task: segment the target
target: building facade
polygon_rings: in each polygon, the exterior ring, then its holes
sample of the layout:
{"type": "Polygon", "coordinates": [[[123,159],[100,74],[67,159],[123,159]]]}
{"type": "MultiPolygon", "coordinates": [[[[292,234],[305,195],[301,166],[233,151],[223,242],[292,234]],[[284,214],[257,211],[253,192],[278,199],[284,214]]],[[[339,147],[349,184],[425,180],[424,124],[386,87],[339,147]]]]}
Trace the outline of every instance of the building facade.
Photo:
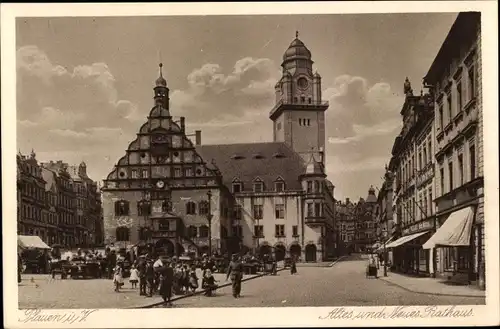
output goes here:
{"type": "MultiPolygon", "coordinates": [[[[36,155],[33,151],[30,156],[17,155],[18,174],[17,178],[18,182],[18,235],[36,235],[49,245],[60,244],[66,247],[88,247],[96,245],[97,240],[84,239],[83,236],[99,238],[94,224],[84,227],[85,234],[81,233],[82,226],[78,224],[78,204],[75,189],[77,185],[68,172],[68,165],[61,161],[45,163],[39,163],[36,159],[36,155]]],[[[87,211],[82,218],[88,218],[93,223],[100,220],[96,214],[100,213],[100,195],[96,189],[92,188],[87,192],[82,192],[81,204],[92,205],[91,211],[87,211]]],[[[94,188],[98,185],[86,176],[86,183],[94,188]]]]}
{"type": "Polygon", "coordinates": [[[424,81],[432,92],[434,98],[436,142],[435,152],[436,170],[435,200],[438,232],[429,243],[430,250],[435,250],[436,275],[450,277],[462,275],[469,281],[484,281],[484,202],[482,108],[481,55],[481,26],[480,13],[469,12],[459,14],[427,74],[424,81]],[[453,231],[462,230],[461,241],[438,241],[442,231],[453,231]]]}
{"type": "Polygon", "coordinates": [[[377,196],[377,204],[375,214],[375,221],[377,242],[374,246],[374,251],[380,254],[383,254],[385,259],[392,263],[392,253],[387,248],[387,244],[391,242],[392,240],[394,225],[394,209],[393,205],[395,176],[386,165],[386,171],[384,175],[384,180],[377,196]]]}
{"type": "Polygon", "coordinates": [[[329,104],[321,101],[321,87],[319,75],[312,75],[311,53],[297,37],[285,53],[283,60],[283,75],[276,87],[276,105],[269,115],[273,122],[274,142],[216,145],[201,144],[201,132],[197,131],[195,144],[186,137],[184,117],[175,122],[170,115],[168,89],[162,76],[156,81],[154,106],[137,136],[104,182],[103,191],[104,222],[107,242],[133,245],[145,240],[156,245],[170,245],[165,251],[171,255],[185,252],[204,253],[211,235],[212,252],[226,253],[250,251],[260,255],[272,254],[279,260],[291,255],[303,261],[320,261],[335,257],[337,244],[335,228],[335,212],[334,185],[326,179],[323,148],[325,142],[324,129],[324,113],[329,104]],[[207,191],[211,191],[211,202],[207,205],[207,191]],[[147,212],[142,211],[143,203],[147,205],[147,212]],[[149,234],[141,234],[145,229],[149,234]]]}
{"type": "Polygon", "coordinates": [[[428,251],[424,250],[422,246],[435,230],[433,203],[434,164],[432,155],[433,145],[433,105],[431,96],[427,94],[414,95],[410,81],[406,79],[404,85],[405,101],[402,107],[401,113],[403,121],[403,128],[395,140],[392,151],[392,156],[388,170],[396,175],[395,186],[396,216],[397,216],[395,238],[387,246],[392,252],[393,262],[392,266],[397,271],[422,275],[429,275],[432,271],[432,258],[428,251]]]}
{"type": "Polygon", "coordinates": [[[335,216],[337,227],[339,239],[339,254],[343,255],[353,253],[354,251],[354,245],[356,230],[355,211],[354,211],[356,204],[351,202],[349,198],[345,198],[345,202],[338,201],[336,205],[336,216],[335,216]]]}
{"type": "Polygon", "coordinates": [[[354,213],[355,231],[353,243],[354,247],[354,252],[363,253],[371,251],[372,247],[377,242],[376,227],[376,220],[377,198],[375,194],[375,190],[372,185],[368,191],[368,195],[366,199],[362,198],[354,205],[354,213]]]}

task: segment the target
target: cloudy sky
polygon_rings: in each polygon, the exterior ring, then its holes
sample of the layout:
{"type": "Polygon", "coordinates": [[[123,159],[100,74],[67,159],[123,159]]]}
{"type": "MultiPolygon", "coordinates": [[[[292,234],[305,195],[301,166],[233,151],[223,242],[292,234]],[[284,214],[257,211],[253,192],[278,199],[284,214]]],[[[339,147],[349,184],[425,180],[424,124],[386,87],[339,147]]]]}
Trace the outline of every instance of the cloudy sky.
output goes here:
{"type": "Polygon", "coordinates": [[[74,18],[30,18],[17,20],[17,147],[25,154],[34,148],[40,161],[61,159],[71,163],[87,162],[89,174],[95,180],[103,179],[122,155],[153,105],[152,88],[158,73],[158,63],[161,58],[171,94],[171,113],[175,116],[185,116],[188,130],[202,129],[202,142],[206,144],[263,141],[272,141],[272,126],[267,114],[273,105],[274,85],[279,77],[282,55],[299,29],[301,39],[311,51],[316,69],[322,76],[324,98],[331,102],[327,114],[327,167],[329,179],[336,185],[336,197],[364,198],[370,185],[380,186],[384,166],[389,160],[392,143],[400,128],[400,111],[404,78],[408,75],[416,92],[420,91],[422,80],[457,15],[448,13],[439,14],[290,15],[286,16],[218,16],[74,18]]]}

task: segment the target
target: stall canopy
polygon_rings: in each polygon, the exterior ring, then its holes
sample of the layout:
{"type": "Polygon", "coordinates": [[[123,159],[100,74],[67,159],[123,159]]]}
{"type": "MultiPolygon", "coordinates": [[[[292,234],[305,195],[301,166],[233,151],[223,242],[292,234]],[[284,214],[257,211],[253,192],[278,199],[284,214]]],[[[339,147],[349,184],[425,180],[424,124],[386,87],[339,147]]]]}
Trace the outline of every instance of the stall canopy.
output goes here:
{"type": "Polygon", "coordinates": [[[400,246],[413,240],[423,235],[424,234],[428,233],[428,231],[423,231],[425,232],[421,232],[405,236],[402,237],[386,245],[386,248],[394,248],[400,246]]]}
{"type": "Polygon", "coordinates": [[[51,249],[47,244],[43,242],[43,241],[40,237],[36,236],[31,236],[19,235],[18,238],[18,247],[22,248],[23,249],[51,249]]]}
{"type": "Polygon", "coordinates": [[[474,210],[471,206],[463,209],[453,212],[444,223],[428,241],[423,246],[424,249],[430,249],[441,246],[449,247],[460,246],[469,246],[473,220],[474,216],[474,210]]]}

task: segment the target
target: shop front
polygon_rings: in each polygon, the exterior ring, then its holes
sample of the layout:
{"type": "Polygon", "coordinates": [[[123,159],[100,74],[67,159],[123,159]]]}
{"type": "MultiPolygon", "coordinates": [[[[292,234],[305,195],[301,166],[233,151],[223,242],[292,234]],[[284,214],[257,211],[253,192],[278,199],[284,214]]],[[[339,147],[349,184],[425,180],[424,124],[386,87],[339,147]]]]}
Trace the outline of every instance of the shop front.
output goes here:
{"type": "Polygon", "coordinates": [[[474,242],[476,239],[473,228],[475,213],[475,206],[467,206],[439,218],[440,226],[432,237],[428,241],[424,243],[423,248],[432,253],[435,248],[436,252],[436,276],[456,280],[461,280],[466,282],[475,281],[477,276],[477,272],[474,265],[474,250],[475,252],[474,242]]]}
{"type": "Polygon", "coordinates": [[[422,245],[429,237],[432,232],[431,230],[427,230],[419,232],[405,235],[386,245],[386,249],[392,250],[392,264],[391,268],[396,272],[414,275],[429,275],[431,266],[429,261],[430,257],[428,253],[422,249],[422,245]]]}

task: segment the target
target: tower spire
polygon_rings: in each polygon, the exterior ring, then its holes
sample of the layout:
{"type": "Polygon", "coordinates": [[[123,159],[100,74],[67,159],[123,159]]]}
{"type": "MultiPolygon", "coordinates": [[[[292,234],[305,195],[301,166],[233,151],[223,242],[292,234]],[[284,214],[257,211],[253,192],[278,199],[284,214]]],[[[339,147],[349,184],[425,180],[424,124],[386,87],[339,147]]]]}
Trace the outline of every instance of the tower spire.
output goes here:
{"type": "Polygon", "coordinates": [[[297,39],[299,35],[299,31],[297,30],[296,30],[296,37],[297,39]]]}

